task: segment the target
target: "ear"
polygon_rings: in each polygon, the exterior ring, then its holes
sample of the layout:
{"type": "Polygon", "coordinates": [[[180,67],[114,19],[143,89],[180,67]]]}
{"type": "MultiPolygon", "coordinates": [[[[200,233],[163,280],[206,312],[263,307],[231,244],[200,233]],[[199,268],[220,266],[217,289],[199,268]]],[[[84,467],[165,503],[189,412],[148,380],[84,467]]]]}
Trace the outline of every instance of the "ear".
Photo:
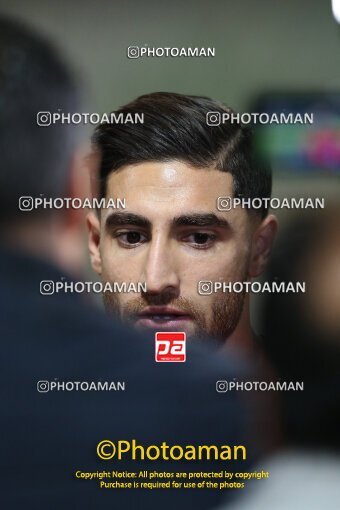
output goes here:
{"type": "Polygon", "coordinates": [[[273,215],[268,215],[260,224],[257,228],[254,234],[253,239],[250,264],[249,265],[249,276],[253,278],[257,277],[264,271],[270,254],[278,226],[277,218],[273,215]]]}
{"type": "MultiPolygon", "coordinates": [[[[66,196],[73,198],[77,198],[83,201],[86,198],[91,198],[90,180],[93,169],[93,163],[91,168],[88,159],[88,145],[84,145],[79,147],[72,156],[68,174],[69,176],[66,196]]],[[[71,230],[84,225],[85,214],[83,208],[66,208],[63,212],[64,219],[63,223],[64,228],[71,230]]]]}
{"type": "MultiPolygon", "coordinates": [[[[60,210],[56,216],[55,223],[55,227],[57,230],[58,241],[54,248],[54,256],[59,266],[66,268],[70,274],[81,276],[86,270],[88,264],[86,254],[84,247],[85,221],[85,212],[83,208],[77,208],[67,207],[60,210]]],[[[65,196],[72,199],[76,198],[82,201],[90,196],[88,167],[85,161],[85,156],[88,151],[88,147],[84,145],[77,148],[71,156],[69,161],[65,196]]]]}
{"type": "Polygon", "coordinates": [[[102,272],[102,268],[100,250],[100,220],[98,216],[95,212],[91,212],[87,215],[86,220],[88,231],[88,245],[90,256],[91,264],[93,269],[99,276],[102,272]]]}

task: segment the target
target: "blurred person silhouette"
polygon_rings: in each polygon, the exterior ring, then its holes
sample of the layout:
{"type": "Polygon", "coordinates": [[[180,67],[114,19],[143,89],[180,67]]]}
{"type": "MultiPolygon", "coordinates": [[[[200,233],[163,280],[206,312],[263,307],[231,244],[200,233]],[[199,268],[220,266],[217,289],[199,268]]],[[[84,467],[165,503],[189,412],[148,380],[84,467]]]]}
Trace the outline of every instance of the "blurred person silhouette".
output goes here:
{"type": "MultiPolygon", "coordinates": [[[[215,391],[216,380],[239,375],[241,369],[237,361],[221,361],[204,346],[189,346],[186,363],[154,363],[154,339],[128,330],[112,322],[78,294],[66,293],[40,294],[40,281],[70,281],[82,273],[83,256],[82,219],[78,210],[30,209],[29,198],[86,197],[85,171],[78,148],[82,138],[73,125],[37,126],[37,112],[76,112],[81,105],[79,90],[71,74],[51,44],[16,21],[0,18],[0,148],[1,160],[0,183],[0,281],[0,300],[2,315],[0,330],[2,346],[0,369],[2,413],[1,424],[1,507],[17,509],[103,508],[210,508],[221,496],[214,491],[154,491],[100,490],[96,480],[86,482],[75,478],[75,471],[97,471],[155,469],[184,471],[221,468],[221,463],[209,462],[192,464],[179,461],[169,465],[165,462],[105,462],[96,456],[96,445],[105,438],[114,441],[135,438],[138,443],[157,444],[166,441],[171,444],[245,444],[247,424],[251,424],[247,405],[236,395],[221,395],[215,391]],[[105,382],[125,382],[125,391],[68,391],[65,386],[66,381],[105,382]],[[60,391],[52,391],[52,382],[59,385],[60,391]]],[[[248,460],[234,467],[241,470],[251,460],[254,450],[248,441],[248,460]]]]}
{"type": "Polygon", "coordinates": [[[329,202],[327,209],[301,213],[291,222],[275,247],[268,271],[268,280],[291,281],[306,281],[306,292],[298,294],[272,294],[265,299],[263,311],[264,350],[279,380],[283,381],[304,382],[303,391],[288,391],[280,393],[280,419],[283,442],[274,455],[262,460],[256,469],[269,471],[269,480],[254,481],[252,488],[232,504],[225,507],[235,510],[317,510],[324,508],[335,510],[339,508],[340,494],[339,474],[340,470],[340,441],[339,432],[340,410],[340,206],[329,202]]]}

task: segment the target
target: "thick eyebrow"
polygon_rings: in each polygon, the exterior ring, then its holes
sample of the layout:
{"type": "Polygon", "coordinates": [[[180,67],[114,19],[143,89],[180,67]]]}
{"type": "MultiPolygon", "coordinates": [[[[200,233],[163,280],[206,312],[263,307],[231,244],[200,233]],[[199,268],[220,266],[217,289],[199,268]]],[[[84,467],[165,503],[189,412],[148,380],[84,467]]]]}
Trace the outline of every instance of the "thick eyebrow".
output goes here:
{"type": "MultiPolygon", "coordinates": [[[[179,216],[174,218],[172,222],[174,226],[179,227],[184,226],[207,227],[216,227],[230,229],[230,223],[226,220],[219,217],[212,213],[202,214],[204,213],[194,213],[179,216]]],[[[126,212],[112,212],[106,219],[105,224],[105,228],[109,230],[114,227],[127,225],[136,226],[143,228],[151,229],[152,225],[150,221],[145,217],[137,214],[126,212]]]]}
{"type": "Polygon", "coordinates": [[[105,224],[105,228],[108,230],[113,227],[127,225],[131,225],[140,227],[145,228],[151,228],[151,223],[146,217],[138,215],[133,213],[125,212],[112,212],[106,219],[105,224]]]}
{"type": "Polygon", "coordinates": [[[220,218],[216,215],[212,213],[206,214],[195,213],[195,214],[182,215],[174,218],[173,223],[176,226],[186,226],[209,227],[215,227],[226,228],[230,229],[230,224],[227,220],[220,218]]]}

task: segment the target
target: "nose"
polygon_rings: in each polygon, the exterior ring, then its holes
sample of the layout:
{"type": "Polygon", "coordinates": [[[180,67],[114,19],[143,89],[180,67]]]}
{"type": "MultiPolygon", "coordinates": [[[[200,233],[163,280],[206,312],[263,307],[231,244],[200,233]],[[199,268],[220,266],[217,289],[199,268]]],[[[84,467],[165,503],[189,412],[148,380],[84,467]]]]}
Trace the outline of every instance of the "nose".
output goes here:
{"type": "Polygon", "coordinates": [[[157,237],[154,237],[149,244],[145,262],[143,278],[146,283],[147,290],[147,294],[153,295],[166,293],[170,293],[176,297],[179,293],[179,277],[175,265],[175,258],[171,246],[171,242],[161,236],[157,237]]]}

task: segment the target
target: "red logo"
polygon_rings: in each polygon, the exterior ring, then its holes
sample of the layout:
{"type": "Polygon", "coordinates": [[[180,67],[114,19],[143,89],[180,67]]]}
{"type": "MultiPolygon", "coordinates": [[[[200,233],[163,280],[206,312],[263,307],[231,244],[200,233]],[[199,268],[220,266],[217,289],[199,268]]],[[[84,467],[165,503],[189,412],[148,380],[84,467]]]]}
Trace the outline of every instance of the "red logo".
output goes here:
{"type": "Polygon", "coordinates": [[[156,332],[155,337],[155,362],[186,362],[186,334],[183,332],[156,332]]]}

